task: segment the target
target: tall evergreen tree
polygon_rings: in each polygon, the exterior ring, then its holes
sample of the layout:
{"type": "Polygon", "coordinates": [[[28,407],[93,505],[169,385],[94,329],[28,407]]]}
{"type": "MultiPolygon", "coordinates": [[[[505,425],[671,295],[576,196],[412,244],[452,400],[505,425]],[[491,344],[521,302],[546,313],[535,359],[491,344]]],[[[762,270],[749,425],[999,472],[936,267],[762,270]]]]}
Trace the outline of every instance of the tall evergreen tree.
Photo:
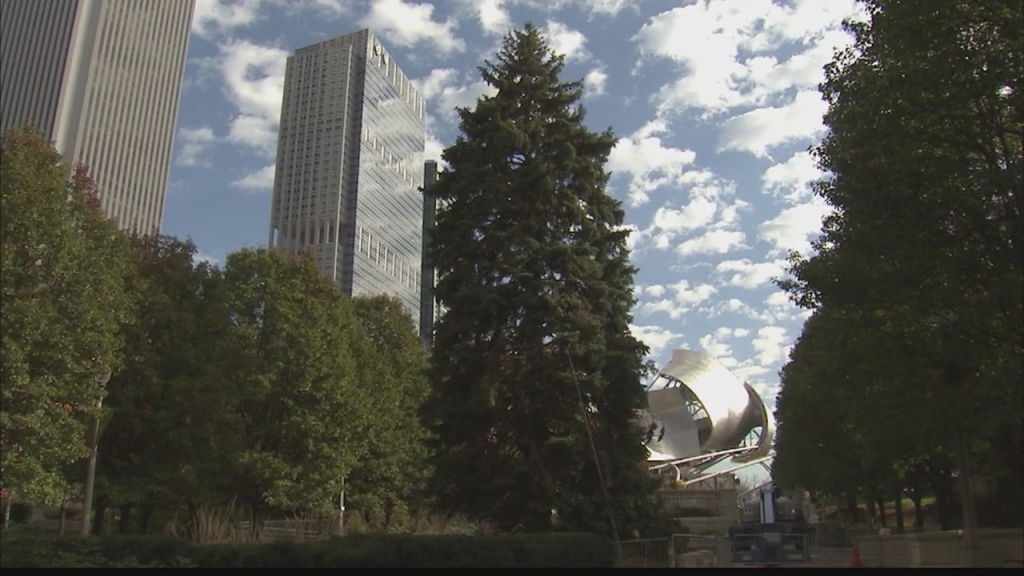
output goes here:
{"type": "Polygon", "coordinates": [[[594,133],[583,124],[582,82],[560,82],[564,58],[553,54],[535,26],[508,34],[495,60],[480,68],[481,77],[498,92],[479,100],[474,109],[459,109],[461,135],[442,155],[448,166],[428,193],[438,201],[439,209],[429,257],[439,276],[435,295],[445,311],[437,322],[431,370],[432,392],[425,412],[437,442],[433,490],[442,506],[488,520],[506,529],[550,529],[554,509],[565,528],[607,530],[612,521],[622,532],[636,528],[649,516],[653,482],[645,467],[644,432],[635,419],[647,400],[641,381],[647,348],[629,333],[634,268],[630,266],[621,203],[604,192],[609,176],[603,167],[616,140],[610,131],[594,133]]]}

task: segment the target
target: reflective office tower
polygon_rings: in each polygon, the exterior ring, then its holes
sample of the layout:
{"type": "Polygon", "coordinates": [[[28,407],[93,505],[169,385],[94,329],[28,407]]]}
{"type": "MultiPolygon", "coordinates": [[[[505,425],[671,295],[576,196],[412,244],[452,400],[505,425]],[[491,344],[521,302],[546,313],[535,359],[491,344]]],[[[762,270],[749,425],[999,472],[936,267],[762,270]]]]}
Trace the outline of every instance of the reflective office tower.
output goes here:
{"type": "Polygon", "coordinates": [[[103,211],[124,229],[144,233],[158,232],[161,224],[192,16],[195,0],[0,0],[0,129],[7,130],[31,122],[43,131],[69,163],[81,162],[89,166],[98,188],[103,211]]]}
{"type": "MultiPolygon", "coordinates": [[[[428,262],[428,251],[430,243],[430,235],[435,226],[436,208],[436,201],[424,194],[423,203],[422,232],[423,236],[423,255],[421,261],[421,297],[420,320],[420,334],[425,346],[429,350],[432,344],[433,334],[433,324],[435,316],[435,303],[433,290],[435,283],[434,267],[428,262]]],[[[424,164],[424,190],[429,189],[438,180],[438,163],[434,160],[427,160],[424,164]]]]}
{"type": "Polygon", "coordinates": [[[323,273],[336,282],[346,295],[390,294],[400,299],[418,327],[420,314],[423,199],[422,195],[425,134],[424,101],[381,44],[367,29],[297,50],[287,61],[277,151],[269,244],[291,254],[311,253],[323,273]]]}

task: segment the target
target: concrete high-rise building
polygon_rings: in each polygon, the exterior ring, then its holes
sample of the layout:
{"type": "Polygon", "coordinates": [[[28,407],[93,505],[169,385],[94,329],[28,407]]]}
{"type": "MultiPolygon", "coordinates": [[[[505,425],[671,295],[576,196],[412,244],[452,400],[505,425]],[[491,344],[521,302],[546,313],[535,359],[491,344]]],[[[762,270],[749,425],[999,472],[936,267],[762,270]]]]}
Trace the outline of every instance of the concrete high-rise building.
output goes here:
{"type": "MultiPolygon", "coordinates": [[[[423,195],[423,206],[422,231],[423,237],[423,255],[421,261],[421,297],[420,320],[420,335],[427,349],[431,348],[433,337],[433,324],[435,316],[435,305],[434,294],[435,276],[434,269],[428,260],[428,250],[430,243],[430,235],[434,228],[436,215],[436,201],[428,196],[423,195]]],[[[434,160],[427,160],[424,164],[424,190],[428,189],[438,181],[438,163],[434,160]]]]}
{"type": "Polygon", "coordinates": [[[278,141],[270,227],[269,245],[291,254],[312,253],[321,271],[350,296],[388,294],[398,297],[418,326],[421,307],[421,270],[423,210],[422,194],[425,138],[424,100],[372,33],[364,30],[301,48],[287,59],[278,141]]]}
{"type": "Polygon", "coordinates": [[[0,129],[7,130],[31,122],[41,129],[67,161],[87,164],[97,185],[103,211],[123,229],[148,234],[160,231],[188,43],[195,0],[0,0],[0,129]]]}

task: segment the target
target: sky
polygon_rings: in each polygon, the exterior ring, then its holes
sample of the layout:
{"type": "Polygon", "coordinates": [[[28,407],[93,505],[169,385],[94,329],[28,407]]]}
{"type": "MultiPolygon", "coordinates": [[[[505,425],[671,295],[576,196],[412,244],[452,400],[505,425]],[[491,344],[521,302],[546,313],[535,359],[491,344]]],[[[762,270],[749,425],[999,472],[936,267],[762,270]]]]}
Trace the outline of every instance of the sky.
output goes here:
{"type": "Polygon", "coordinates": [[[584,80],[588,126],[597,132],[610,127],[619,138],[606,167],[613,173],[608,192],[623,202],[637,274],[633,332],[650,347],[650,358],[662,366],[675,348],[691,348],[715,357],[760,392],[769,406],[774,406],[779,371],[806,317],[771,281],[784,274],[790,249],[807,254],[829,208],[811,193],[810,184],[821,176],[807,150],[823,136],[822,114],[827,110],[816,89],[835,50],[851,43],[840,22],[861,13],[852,0],[266,0],[196,0],[162,233],[193,239],[203,259],[222,263],[228,253],[246,247],[267,245],[276,140],[286,56],[295,49],[367,27],[377,36],[428,102],[426,158],[437,159],[458,133],[454,110],[493,92],[480,78],[476,68],[495,53],[504,33],[531,20],[565,59],[564,80],[584,80]]]}

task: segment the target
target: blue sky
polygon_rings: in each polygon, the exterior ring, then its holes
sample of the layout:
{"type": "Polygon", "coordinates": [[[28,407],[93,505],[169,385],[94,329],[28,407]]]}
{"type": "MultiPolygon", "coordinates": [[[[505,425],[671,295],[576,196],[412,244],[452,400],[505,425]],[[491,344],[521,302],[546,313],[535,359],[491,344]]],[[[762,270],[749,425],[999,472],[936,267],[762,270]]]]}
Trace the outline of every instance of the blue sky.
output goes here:
{"type": "Polygon", "coordinates": [[[620,139],[608,163],[613,175],[609,192],[623,201],[637,268],[634,332],[651,347],[651,359],[667,363],[674,348],[685,347],[708,352],[754,386],[771,406],[778,386],[778,372],[806,316],[770,283],[783,272],[788,249],[806,252],[827,210],[807,187],[819,175],[806,150],[821,137],[824,105],[815,89],[834,50],[851,42],[839,27],[842,19],[859,14],[853,0],[398,0],[197,0],[162,232],[194,240],[203,258],[220,262],[233,250],[267,243],[274,155],[286,55],[298,47],[367,27],[380,37],[408,77],[416,81],[429,106],[427,157],[435,159],[456,134],[453,107],[470,105],[487,91],[475,68],[495,51],[504,32],[529,20],[543,30],[554,50],[566,55],[565,79],[585,79],[588,123],[595,131],[611,126],[620,139]]]}

